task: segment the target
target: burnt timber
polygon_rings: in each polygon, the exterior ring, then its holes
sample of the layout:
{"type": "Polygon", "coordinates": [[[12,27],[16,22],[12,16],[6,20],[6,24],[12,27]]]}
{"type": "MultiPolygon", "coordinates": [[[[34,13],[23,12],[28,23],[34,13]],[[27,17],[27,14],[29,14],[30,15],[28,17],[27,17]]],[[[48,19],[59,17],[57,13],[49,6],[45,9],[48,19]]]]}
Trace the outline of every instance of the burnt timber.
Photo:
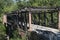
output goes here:
{"type": "MultiPolygon", "coordinates": [[[[12,16],[15,15],[15,17],[17,17],[17,19],[14,19],[13,21],[16,20],[17,23],[16,23],[17,25],[16,26],[18,26],[19,29],[19,26],[18,25],[21,22],[23,26],[23,21],[21,21],[19,22],[18,20],[19,20],[18,17],[20,13],[22,15],[22,14],[30,14],[28,15],[29,17],[28,19],[29,19],[29,22],[27,23],[27,20],[25,18],[26,18],[26,15],[24,15],[24,19],[21,19],[24,20],[24,24],[26,24],[24,25],[25,26],[25,29],[26,31],[36,31],[36,29],[41,30],[43,29],[44,30],[45,29],[46,31],[51,31],[52,32],[54,31],[54,34],[56,32],[58,33],[60,29],[60,7],[46,7],[44,6],[44,7],[26,7],[16,11],[14,11],[10,13],[5,14],[5,16],[3,17],[3,22],[4,24],[9,24],[8,19],[7,17],[9,16],[9,17],[14,18],[12,16]],[[56,29],[53,30],[53,31],[51,31],[51,28],[47,28],[47,27],[40,26],[38,25],[38,28],[37,25],[35,25],[33,24],[33,27],[31,22],[32,20],[31,20],[31,16],[34,13],[35,14],[35,13],[51,13],[51,12],[53,13],[53,12],[58,12],[58,17],[59,19],[58,19],[58,28],[59,30],[56,31],[56,29]],[[27,30],[27,26],[30,28],[27,30]],[[5,16],[7,16],[5,17],[5,16]],[[4,21],[4,20],[6,20],[4,21]],[[28,25],[29,25],[29,26],[28,25]],[[35,27],[36,26],[36,27],[35,27]]],[[[21,17],[23,17],[21,16],[21,17]]],[[[15,22],[14,22],[15,23],[15,22]]]]}

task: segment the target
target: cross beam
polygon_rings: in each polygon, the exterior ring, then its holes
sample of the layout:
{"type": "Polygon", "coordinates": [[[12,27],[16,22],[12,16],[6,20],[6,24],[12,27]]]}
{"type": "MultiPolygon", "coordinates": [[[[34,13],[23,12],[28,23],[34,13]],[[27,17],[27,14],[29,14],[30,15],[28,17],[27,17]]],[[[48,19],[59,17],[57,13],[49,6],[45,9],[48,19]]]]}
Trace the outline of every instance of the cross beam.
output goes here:
{"type": "Polygon", "coordinates": [[[43,6],[45,7],[32,7],[21,9],[20,12],[30,12],[28,11],[33,12],[49,12],[54,11],[54,12],[59,10],[60,8],[58,7],[47,7],[43,6]]]}

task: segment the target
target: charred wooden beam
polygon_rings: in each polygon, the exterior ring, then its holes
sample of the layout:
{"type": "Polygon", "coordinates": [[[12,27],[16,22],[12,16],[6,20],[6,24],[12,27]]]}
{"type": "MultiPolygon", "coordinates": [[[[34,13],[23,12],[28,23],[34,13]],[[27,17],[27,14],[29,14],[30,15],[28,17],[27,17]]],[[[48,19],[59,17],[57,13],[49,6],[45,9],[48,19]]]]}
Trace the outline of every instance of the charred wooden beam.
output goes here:
{"type": "Polygon", "coordinates": [[[53,13],[51,11],[51,25],[53,28],[53,13]]]}
{"type": "Polygon", "coordinates": [[[44,13],[44,26],[46,26],[46,13],[44,13]]]}
{"type": "Polygon", "coordinates": [[[39,22],[38,24],[40,25],[41,23],[40,24],[40,19],[41,15],[40,17],[41,14],[40,13],[38,14],[39,22]]]}
{"type": "Polygon", "coordinates": [[[33,13],[37,13],[42,12],[40,13],[44,12],[48,12],[46,13],[52,12],[50,11],[57,12],[59,9],[59,7],[28,7],[30,8],[25,8],[20,10],[20,12],[27,12],[31,11],[33,13]]]}

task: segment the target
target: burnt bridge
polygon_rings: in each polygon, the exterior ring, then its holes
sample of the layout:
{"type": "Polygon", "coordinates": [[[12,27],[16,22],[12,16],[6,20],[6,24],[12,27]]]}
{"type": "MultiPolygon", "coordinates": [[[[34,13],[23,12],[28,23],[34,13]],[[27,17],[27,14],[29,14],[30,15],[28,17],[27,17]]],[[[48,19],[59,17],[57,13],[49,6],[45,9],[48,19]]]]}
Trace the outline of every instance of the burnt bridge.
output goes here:
{"type": "Polygon", "coordinates": [[[8,31],[6,32],[8,32],[7,35],[8,35],[12,34],[9,32],[12,30],[13,32],[13,28],[15,30],[18,26],[18,30],[23,29],[25,31],[36,31],[36,29],[41,30],[45,30],[55,32],[59,32],[60,28],[60,7],[47,7],[43,6],[45,7],[28,7],[24,8],[14,11],[13,11],[10,13],[6,13],[3,17],[3,23],[8,31]],[[9,30],[10,28],[11,30],[9,30]],[[48,28],[49,27],[51,28],[48,28]],[[54,28],[56,29],[53,29],[54,28]]]}

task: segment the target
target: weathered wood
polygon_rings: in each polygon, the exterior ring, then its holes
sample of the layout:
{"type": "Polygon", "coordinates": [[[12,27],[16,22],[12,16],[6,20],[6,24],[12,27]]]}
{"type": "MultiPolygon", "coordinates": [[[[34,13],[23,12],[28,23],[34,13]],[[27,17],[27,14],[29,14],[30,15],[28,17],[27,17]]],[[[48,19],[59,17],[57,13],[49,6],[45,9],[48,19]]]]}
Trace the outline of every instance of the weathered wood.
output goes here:
{"type": "Polygon", "coordinates": [[[3,24],[6,23],[7,23],[7,15],[3,15],[3,24]]]}
{"type": "MultiPolygon", "coordinates": [[[[37,28],[39,30],[50,31],[54,33],[58,33],[59,31],[60,30],[48,27],[38,25],[32,24],[31,25],[31,31],[36,31],[37,28]]],[[[29,27],[29,23],[27,26],[29,27]]]]}
{"type": "Polygon", "coordinates": [[[59,8],[60,7],[48,7],[44,6],[42,7],[30,7],[24,8],[18,11],[22,12],[20,13],[25,13],[31,11],[32,13],[36,13],[34,12],[38,13],[43,12],[41,11],[49,13],[50,12],[57,12],[59,8]]]}
{"type": "Polygon", "coordinates": [[[60,12],[59,10],[58,21],[58,28],[60,31],[60,12]]]}
{"type": "Polygon", "coordinates": [[[51,27],[53,27],[54,20],[53,19],[53,13],[51,11],[51,27]]]}
{"type": "Polygon", "coordinates": [[[31,31],[31,12],[29,12],[29,31],[31,31]]]}
{"type": "Polygon", "coordinates": [[[43,26],[46,26],[46,13],[44,13],[44,22],[43,26]]]}

